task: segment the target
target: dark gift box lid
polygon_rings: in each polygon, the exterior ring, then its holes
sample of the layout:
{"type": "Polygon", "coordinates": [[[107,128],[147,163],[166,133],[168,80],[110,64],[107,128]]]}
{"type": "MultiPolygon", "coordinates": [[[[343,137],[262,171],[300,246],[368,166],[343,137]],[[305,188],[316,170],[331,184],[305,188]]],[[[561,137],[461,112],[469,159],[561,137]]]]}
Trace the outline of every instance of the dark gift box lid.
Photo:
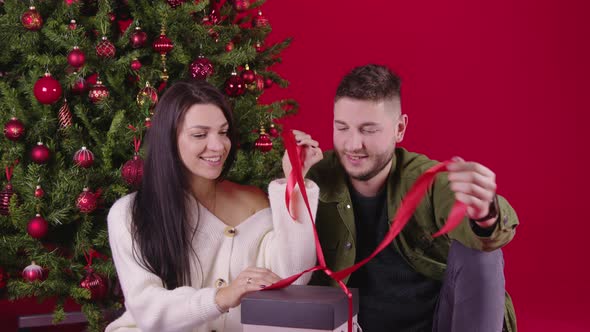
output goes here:
{"type": "MultiPolygon", "coordinates": [[[[241,320],[242,324],[299,328],[332,330],[342,325],[348,318],[348,302],[346,294],[339,288],[323,286],[311,286],[292,285],[286,288],[278,290],[261,291],[250,293],[241,300],[241,320]]],[[[350,289],[353,296],[353,316],[358,313],[358,289],[350,289]]]]}

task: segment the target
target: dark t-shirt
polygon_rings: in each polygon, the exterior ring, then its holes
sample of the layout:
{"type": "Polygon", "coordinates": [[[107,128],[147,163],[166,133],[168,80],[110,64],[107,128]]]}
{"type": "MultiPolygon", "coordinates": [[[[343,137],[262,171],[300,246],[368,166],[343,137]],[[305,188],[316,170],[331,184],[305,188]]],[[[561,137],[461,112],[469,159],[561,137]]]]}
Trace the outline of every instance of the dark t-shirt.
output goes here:
{"type": "MultiPolygon", "coordinates": [[[[369,262],[351,275],[348,285],[359,289],[360,301],[359,322],[364,332],[395,331],[411,332],[416,331],[432,331],[433,315],[441,286],[440,282],[429,279],[413,270],[395,248],[392,244],[386,248],[369,262]]],[[[389,229],[389,221],[387,216],[386,195],[386,189],[374,197],[364,197],[349,185],[354,210],[357,238],[357,248],[356,263],[370,255],[384,238],[389,229]]]]}

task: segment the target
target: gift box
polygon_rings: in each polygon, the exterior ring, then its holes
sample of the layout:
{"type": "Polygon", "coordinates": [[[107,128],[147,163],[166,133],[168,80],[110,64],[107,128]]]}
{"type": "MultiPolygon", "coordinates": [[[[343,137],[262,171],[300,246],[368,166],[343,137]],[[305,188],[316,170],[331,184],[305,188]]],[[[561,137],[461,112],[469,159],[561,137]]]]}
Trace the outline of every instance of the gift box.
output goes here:
{"type": "MultiPolygon", "coordinates": [[[[297,331],[328,331],[347,332],[348,324],[348,298],[341,288],[318,286],[308,286],[292,285],[284,289],[254,292],[247,295],[241,301],[241,320],[244,332],[297,331]]],[[[353,296],[353,331],[357,332],[358,294],[358,289],[349,289],[353,296]]]]}

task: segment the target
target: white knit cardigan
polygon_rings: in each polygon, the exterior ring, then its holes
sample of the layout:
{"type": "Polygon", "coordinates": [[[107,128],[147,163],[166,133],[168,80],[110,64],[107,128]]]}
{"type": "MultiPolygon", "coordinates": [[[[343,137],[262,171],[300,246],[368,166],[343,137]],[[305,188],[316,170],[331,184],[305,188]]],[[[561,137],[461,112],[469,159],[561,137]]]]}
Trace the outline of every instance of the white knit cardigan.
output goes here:
{"type": "MultiPolygon", "coordinates": [[[[190,331],[225,332],[242,331],[239,306],[224,314],[218,310],[214,300],[217,288],[232,282],[242,270],[251,266],[268,268],[281,277],[286,277],[313,266],[316,260],[312,225],[302,199],[298,199],[294,211],[298,221],[292,221],[285,206],[285,193],[286,181],[282,179],[270,182],[269,189],[270,208],[266,208],[255,213],[229,232],[230,228],[199,203],[191,199],[190,208],[193,213],[191,220],[198,218],[198,228],[193,239],[193,245],[197,256],[191,264],[192,287],[183,286],[170,291],[164,288],[161,279],[138,264],[132,253],[132,239],[130,231],[131,209],[134,194],[127,195],[115,202],[108,215],[109,240],[116,269],[125,298],[126,312],[107,327],[106,331],[190,331]]],[[[306,187],[314,219],[317,208],[319,189],[315,183],[306,179],[306,187]]],[[[299,279],[295,284],[306,284],[310,278],[309,274],[299,279]]],[[[296,196],[301,196],[297,189],[296,196]]]]}

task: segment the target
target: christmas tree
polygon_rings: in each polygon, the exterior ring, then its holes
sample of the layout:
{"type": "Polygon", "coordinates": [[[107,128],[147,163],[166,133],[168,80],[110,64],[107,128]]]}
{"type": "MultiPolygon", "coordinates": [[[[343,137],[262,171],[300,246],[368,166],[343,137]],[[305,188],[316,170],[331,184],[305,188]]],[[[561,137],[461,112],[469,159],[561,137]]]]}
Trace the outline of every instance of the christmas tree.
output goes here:
{"type": "Polygon", "coordinates": [[[233,107],[239,130],[240,144],[237,161],[229,176],[232,180],[265,188],[269,180],[281,174],[281,143],[273,121],[295,111],[297,106],[293,100],[283,100],[264,106],[257,99],[271,84],[286,86],[287,82],[268,68],[278,61],[281,51],[289,45],[289,40],[267,46],[264,41],[272,29],[261,10],[264,1],[232,0],[191,1],[177,0],[49,0],[30,2],[6,0],[0,4],[0,36],[3,46],[0,50],[0,117],[4,125],[4,136],[0,142],[0,158],[7,177],[2,181],[0,199],[0,296],[16,299],[33,296],[41,299],[52,297],[58,298],[54,321],[59,321],[64,316],[63,303],[69,297],[80,304],[92,331],[104,327],[103,310],[120,308],[122,295],[118,287],[108,245],[106,218],[109,208],[116,199],[134,190],[142,178],[142,139],[150,126],[150,117],[159,98],[170,84],[179,79],[207,80],[224,91],[233,107]]]}

